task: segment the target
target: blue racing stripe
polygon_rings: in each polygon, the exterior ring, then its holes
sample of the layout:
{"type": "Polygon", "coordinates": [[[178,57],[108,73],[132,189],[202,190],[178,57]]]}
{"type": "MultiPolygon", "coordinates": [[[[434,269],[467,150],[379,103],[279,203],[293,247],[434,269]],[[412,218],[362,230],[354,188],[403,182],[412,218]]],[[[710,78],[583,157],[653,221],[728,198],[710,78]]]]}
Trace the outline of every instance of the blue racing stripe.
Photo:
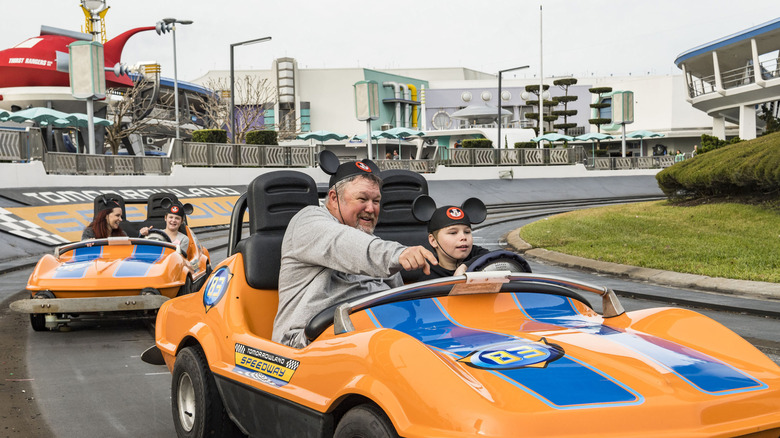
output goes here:
{"type": "MultiPolygon", "coordinates": [[[[543,366],[508,369],[504,368],[487,370],[535,397],[553,408],[564,409],[591,408],[607,406],[641,404],[644,400],[639,394],[609,376],[574,358],[563,356],[543,366]]],[[[465,327],[453,320],[436,299],[423,299],[376,306],[367,312],[376,325],[401,331],[460,360],[466,359],[476,352],[494,349],[498,352],[519,351],[539,344],[529,340],[499,333],[465,327]]]]}
{"type": "Polygon", "coordinates": [[[514,302],[528,317],[540,322],[577,330],[583,333],[607,337],[610,341],[630,349],[667,369],[700,391],[711,394],[718,395],[762,389],[768,387],[763,382],[759,381],[727,364],[703,353],[668,340],[637,332],[629,332],[589,322],[573,308],[569,299],[561,296],[537,294],[513,294],[514,302]]]}
{"type": "Polygon", "coordinates": [[[53,278],[58,279],[76,279],[83,278],[88,268],[92,265],[92,261],[102,257],[103,246],[91,246],[78,248],[72,251],[71,260],[60,265],[56,268],[53,278]]]}
{"type": "Polygon", "coordinates": [[[135,277],[144,277],[155,263],[161,259],[165,248],[160,246],[142,245],[135,246],[132,256],[122,261],[120,265],[114,272],[114,277],[122,278],[135,277]]]}

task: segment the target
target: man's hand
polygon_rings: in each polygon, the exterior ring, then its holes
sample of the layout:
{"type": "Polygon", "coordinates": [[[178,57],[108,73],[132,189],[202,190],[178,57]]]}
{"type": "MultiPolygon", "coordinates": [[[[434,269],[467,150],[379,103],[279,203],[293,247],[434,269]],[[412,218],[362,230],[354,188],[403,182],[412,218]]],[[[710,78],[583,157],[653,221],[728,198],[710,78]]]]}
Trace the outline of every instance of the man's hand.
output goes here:
{"type": "Polygon", "coordinates": [[[438,262],[434,254],[422,246],[416,246],[412,247],[409,247],[402,252],[399,258],[399,262],[405,270],[409,271],[422,268],[426,275],[430,274],[430,268],[429,264],[438,265],[438,262]]]}
{"type": "Polygon", "coordinates": [[[465,274],[468,268],[468,266],[464,264],[460,264],[456,269],[453,274],[453,276],[457,276],[465,274]]]}

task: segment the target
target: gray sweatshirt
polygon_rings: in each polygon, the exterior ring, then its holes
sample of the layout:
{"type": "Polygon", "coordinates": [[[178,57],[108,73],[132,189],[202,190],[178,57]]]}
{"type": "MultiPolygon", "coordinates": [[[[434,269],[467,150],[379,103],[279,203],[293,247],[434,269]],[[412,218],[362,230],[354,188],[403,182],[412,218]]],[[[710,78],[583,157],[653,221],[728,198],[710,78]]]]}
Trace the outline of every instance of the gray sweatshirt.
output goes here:
{"type": "Polygon", "coordinates": [[[346,299],[403,285],[403,281],[399,273],[402,268],[399,262],[399,256],[407,248],[397,242],[387,241],[340,223],[325,207],[308,206],[296,214],[289,223],[282,242],[279,281],[279,307],[274,323],[272,340],[298,348],[309,344],[302,331],[310,319],[324,309],[346,299]]]}

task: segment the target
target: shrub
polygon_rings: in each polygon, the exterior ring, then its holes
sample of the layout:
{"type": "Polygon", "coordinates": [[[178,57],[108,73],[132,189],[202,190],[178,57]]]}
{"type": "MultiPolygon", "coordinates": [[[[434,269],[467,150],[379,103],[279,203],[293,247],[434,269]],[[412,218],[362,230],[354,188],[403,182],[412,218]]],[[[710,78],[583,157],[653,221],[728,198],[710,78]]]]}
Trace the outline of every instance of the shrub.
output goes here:
{"type": "Polygon", "coordinates": [[[209,143],[227,143],[227,135],[226,130],[216,129],[206,129],[200,130],[193,131],[192,138],[192,142],[209,143]]]}
{"type": "Polygon", "coordinates": [[[701,142],[702,146],[699,152],[703,153],[726,146],[726,145],[733,144],[740,142],[742,140],[738,137],[735,137],[728,141],[719,138],[714,136],[710,136],[703,133],[701,137],[701,142]]]}
{"type": "Polygon", "coordinates": [[[256,130],[254,131],[250,131],[246,133],[246,144],[269,145],[278,145],[278,132],[271,130],[256,130]]]}
{"type": "Polygon", "coordinates": [[[537,147],[537,143],[533,142],[518,142],[514,143],[514,148],[535,148],[537,147]]]}
{"type": "Polygon", "coordinates": [[[752,140],[724,146],[711,150],[705,154],[699,154],[695,157],[678,163],[658,173],[656,177],[660,188],[669,198],[697,198],[720,197],[766,197],[780,192],[780,133],[774,133],[752,140]]]}
{"type": "Polygon", "coordinates": [[[492,148],[493,146],[492,140],[486,139],[465,139],[462,143],[462,148],[492,148]]]}

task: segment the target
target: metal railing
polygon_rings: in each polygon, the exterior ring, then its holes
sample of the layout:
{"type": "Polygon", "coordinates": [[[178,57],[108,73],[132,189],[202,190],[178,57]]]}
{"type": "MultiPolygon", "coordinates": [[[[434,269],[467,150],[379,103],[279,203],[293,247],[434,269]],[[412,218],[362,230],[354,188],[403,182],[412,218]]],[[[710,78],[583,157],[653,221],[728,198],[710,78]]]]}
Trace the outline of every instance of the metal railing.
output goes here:
{"type": "Polygon", "coordinates": [[[670,167],[675,163],[675,156],[668,156],[636,157],[599,157],[587,159],[587,166],[592,169],[597,170],[616,170],[639,169],[654,169],[670,167]]]}
{"type": "MultiPolygon", "coordinates": [[[[202,143],[174,141],[169,156],[95,155],[46,151],[40,131],[36,129],[18,130],[0,130],[0,161],[15,162],[42,160],[47,173],[74,175],[170,175],[173,163],[188,167],[282,167],[297,168],[314,167],[320,148],[309,146],[252,145],[240,144],[202,143]]],[[[674,162],[674,156],[651,157],[601,158],[587,157],[585,148],[579,145],[568,148],[512,149],[440,148],[441,158],[414,160],[375,160],[381,170],[394,169],[405,169],[420,173],[434,173],[439,165],[458,167],[521,166],[557,166],[584,163],[591,169],[598,170],[660,168],[671,166],[674,162]]]]}
{"type": "Polygon", "coordinates": [[[583,161],[585,156],[582,145],[568,148],[520,149],[487,149],[465,148],[451,148],[447,150],[449,158],[445,164],[451,166],[525,166],[548,165],[572,165],[583,161]]]}
{"type": "MultiPolygon", "coordinates": [[[[746,85],[752,84],[756,82],[753,65],[745,66],[721,72],[722,85],[723,89],[730,89],[746,85]]],[[[688,82],[689,97],[694,98],[706,94],[717,92],[716,83],[716,79],[714,75],[710,75],[701,78],[689,76],[688,82]]],[[[765,80],[773,79],[780,77],[780,64],[777,58],[773,58],[761,62],[759,66],[761,73],[761,77],[765,80]]]]}

